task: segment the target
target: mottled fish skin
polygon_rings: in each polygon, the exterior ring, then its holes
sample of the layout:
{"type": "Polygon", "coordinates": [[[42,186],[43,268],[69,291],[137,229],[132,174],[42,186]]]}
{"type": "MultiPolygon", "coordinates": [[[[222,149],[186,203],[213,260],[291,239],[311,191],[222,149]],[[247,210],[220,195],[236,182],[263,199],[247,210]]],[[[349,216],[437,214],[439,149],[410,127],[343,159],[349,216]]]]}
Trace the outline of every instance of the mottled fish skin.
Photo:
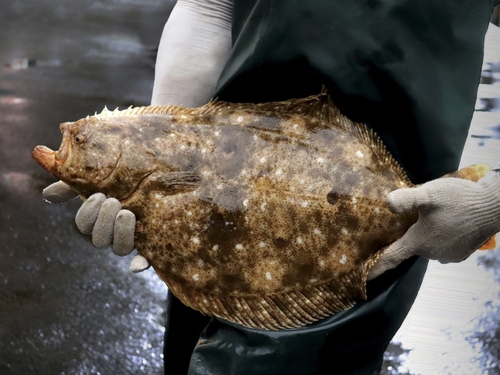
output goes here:
{"type": "Polygon", "coordinates": [[[120,200],[123,207],[132,211],[138,219],[135,245],[173,292],[186,304],[206,314],[221,317],[246,326],[262,329],[277,329],[301,326],[352,306],[356,299],[365,298],[365,284],[369,269],[387,246],[402,236],[416,220],[416,215],[394,215],[386,207],[385,198],[390,191],[413,185],[375,135],[363,125],[354,123],[343,117],[325,93],[313,97],[260,105],[213,102],[196,110],[174,107],[141,107],[113,113],[107,111],[75,122],[61,125],[64,139],[59,151],[64,161],[47,169],[71,186],[85,198],[98,191],[120,200]]]}

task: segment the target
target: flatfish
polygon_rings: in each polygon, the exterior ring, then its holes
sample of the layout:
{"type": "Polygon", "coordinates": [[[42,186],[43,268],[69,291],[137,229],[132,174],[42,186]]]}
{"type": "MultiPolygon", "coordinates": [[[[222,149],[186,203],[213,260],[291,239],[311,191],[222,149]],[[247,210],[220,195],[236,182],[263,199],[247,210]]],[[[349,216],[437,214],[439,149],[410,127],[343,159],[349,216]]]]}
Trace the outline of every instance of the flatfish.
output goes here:
{"type": "MultiPolygon", "coordinates": [[[[199,108],[185,108],[176,106],[140,107],[111,111],[107,110],[80,120],[60,124],[63,139],[59,151],[53,151],[43,146],[37,146],[32,155],[46,170],[72,187],[84,199],[97,192],[117,198],[124,208],[131,210],[137,217],[135,245],[139,254],[146,258],[159,276],[183,303],[205,314],[225,319],[252,328],[272,330],[302,326],[351,307],[359,299],[366,298],[365,286],[368,272],[386,247],[402,236],[417,219],[417,214],[395,215],[388,210],[384,199],[391,190],[413,186],[402,169],[372,130],[343,116],[327,94],[323,93],[305,98],[262,104],[241,104],[213,101],[199,108]]],[[[483,176],[489,168],[479,165],[457,172],[454,176],[476,180],[483,176]]]]}

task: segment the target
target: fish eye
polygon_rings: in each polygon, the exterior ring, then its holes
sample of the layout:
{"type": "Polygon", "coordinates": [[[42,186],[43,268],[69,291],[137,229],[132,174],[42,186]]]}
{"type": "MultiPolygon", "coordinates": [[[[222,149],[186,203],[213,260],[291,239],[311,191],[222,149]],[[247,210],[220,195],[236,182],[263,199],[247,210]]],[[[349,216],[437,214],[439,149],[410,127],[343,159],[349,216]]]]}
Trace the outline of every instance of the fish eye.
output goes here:
{"type": "Polygon", "coordinates": [[[74,139],[76,144],[80,144],[84,142],[85,140],[85,136],[82,134],[77,134],[74,139]]]}

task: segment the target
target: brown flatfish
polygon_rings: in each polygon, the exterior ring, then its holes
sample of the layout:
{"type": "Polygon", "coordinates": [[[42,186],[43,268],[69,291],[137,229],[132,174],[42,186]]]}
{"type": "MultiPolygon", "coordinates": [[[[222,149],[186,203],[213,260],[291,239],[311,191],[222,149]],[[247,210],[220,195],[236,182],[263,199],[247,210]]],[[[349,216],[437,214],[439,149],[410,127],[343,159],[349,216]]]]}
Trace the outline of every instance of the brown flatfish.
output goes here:
{"type": "MultiPolygon", "coordinates": [[[[368,272],[387,246],[402,236],[417,219],[417,215],[394,215],[388,209],[384,200],[391,190],[412,186],[405,173],[372,130],[343,116],[325,92],[311,97],[259,104],[239,104],[215,101],[199,108],[186,108],[174,106],[140,107],[104,112],[77,121],[60,124],[63,140],[58,152],[39,145],[33,153],[34,158],[48,171],[72,187],[84,199],[97,191],[116,198],[137,216],[135,247],[148,260],[159,276],[183,303],[208,315],[222,318],[248,327],[272,330],[302,326],[351,307],[357,299],[366,298],[365,286],[368,272]]],[[[457,172],[455,176],[476,180],[486,173],[487,166],[476,166],[457,172]]]]}

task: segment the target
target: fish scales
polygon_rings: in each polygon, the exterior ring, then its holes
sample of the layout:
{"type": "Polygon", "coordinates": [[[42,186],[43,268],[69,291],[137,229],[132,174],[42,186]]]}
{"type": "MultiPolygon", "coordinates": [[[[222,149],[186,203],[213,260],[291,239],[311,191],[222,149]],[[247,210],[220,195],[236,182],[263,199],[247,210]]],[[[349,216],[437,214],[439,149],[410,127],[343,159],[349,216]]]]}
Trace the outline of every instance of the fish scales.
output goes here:
{"type": "MultiPolygon", "coordinates": [[[[385,148],[379,138],[364,125],[352,122],[340,113],[326,93],[306,98],[265,104],[237,104],[214,101],[202,107],[192,109],[172,106],[131,108],[121,111],[105,111],[73,123],[62,123],[63,142],[57,153],[39,145],[33,156],[46,169],[68,184],[84,198],[98,191],[120,200],[122,207],[131,210],[137,217],[135,245],[139,253],[147,259],[159,276],[182,302],[203,313],[254,328],[274,330],[302,326],[352,306],[357,299],[366,298],[365,285],[368,272],[387,246],[402,236],[416,220],[416,215],[395,215],[388,210],[384,199],[391,190],[412,185],[401,168],[385,148]]],[[[469,171],[476,179],[485,173],[481,168],[469,171]]]]}

